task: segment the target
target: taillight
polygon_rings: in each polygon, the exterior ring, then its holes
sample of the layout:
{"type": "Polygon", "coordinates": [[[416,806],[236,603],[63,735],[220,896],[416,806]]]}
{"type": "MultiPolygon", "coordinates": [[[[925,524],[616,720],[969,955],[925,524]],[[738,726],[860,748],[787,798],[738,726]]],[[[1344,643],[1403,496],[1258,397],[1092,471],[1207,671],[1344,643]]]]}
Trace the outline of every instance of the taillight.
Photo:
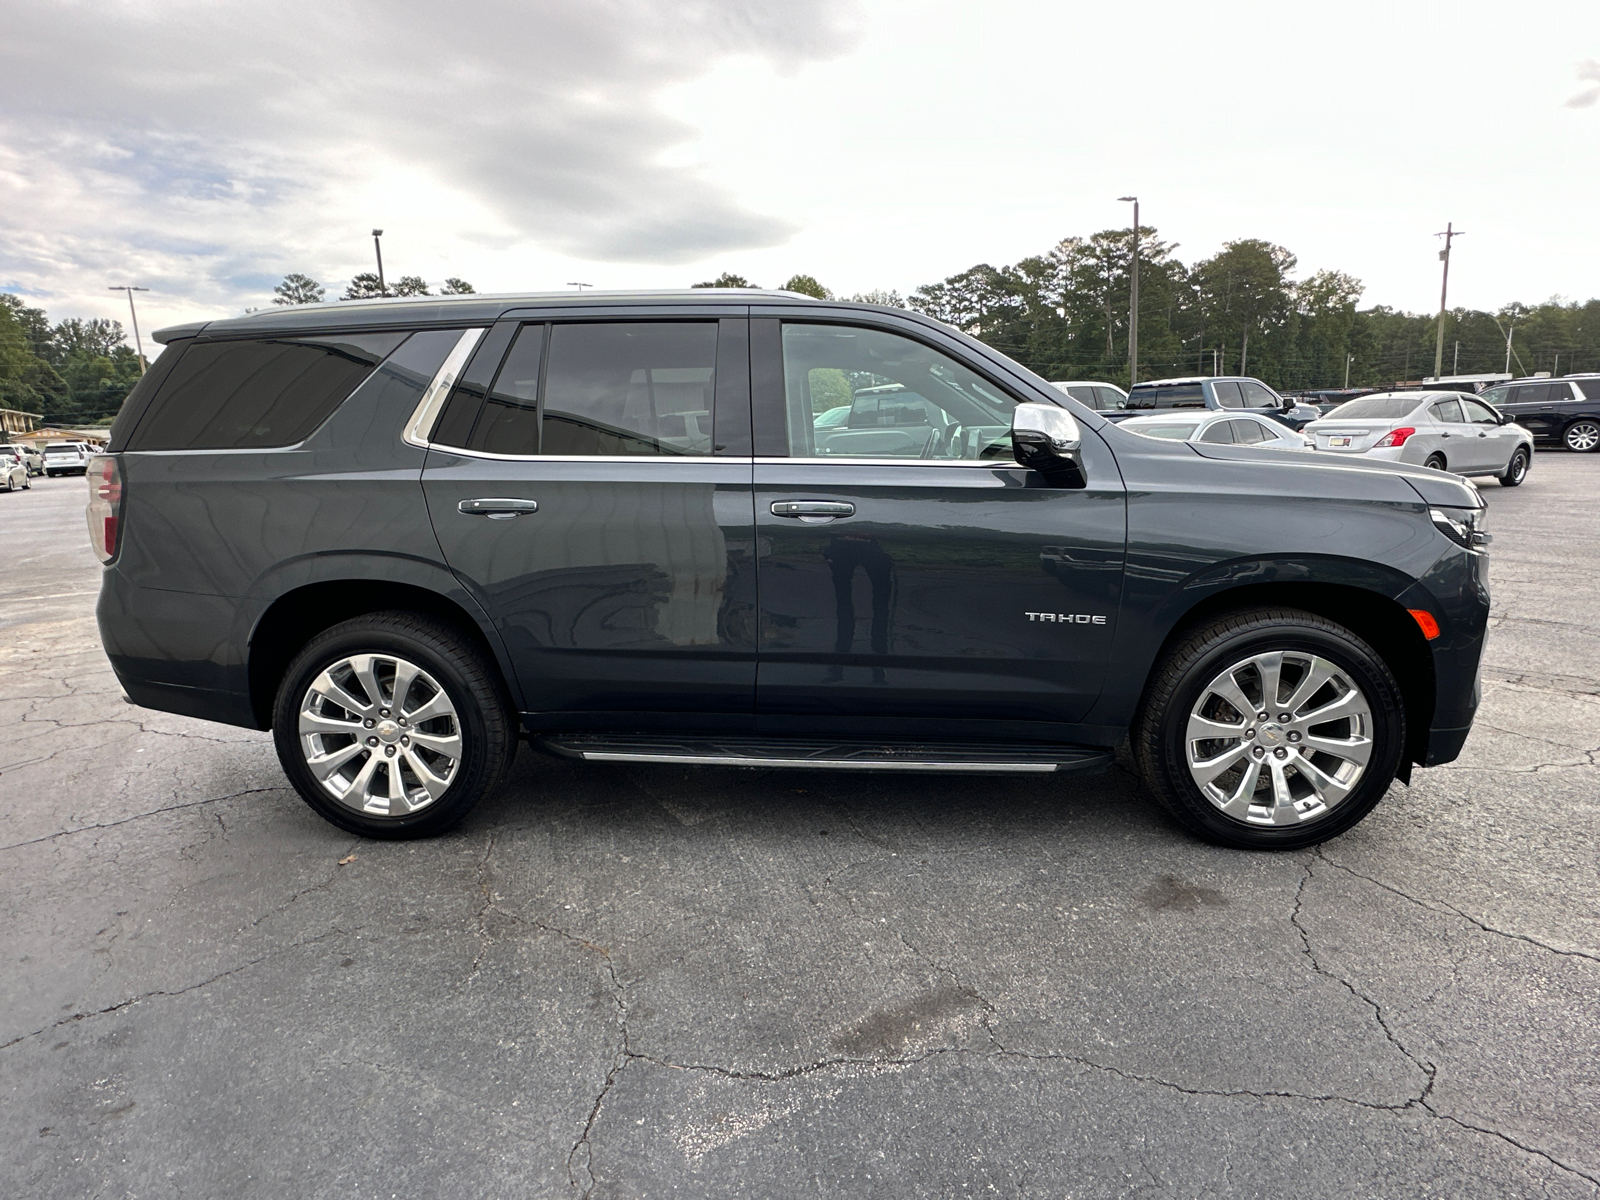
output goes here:
{"type": "Polygon", "coordinates": [[[1400,427],[1391,431],[1375,443],[1375,448],[1396,447],[1403,446],[1407,439],[1417,432],[1414,427],[1400,427]]]}
{"type": "Polygon", "coordinates": [[[86,475],[90,491],[86,514],[92,548],[102,562],[108,562],[117,554],[123,494],[123,488],[118,461],[114,456],[107,455],[91,458],[86,475]]]}

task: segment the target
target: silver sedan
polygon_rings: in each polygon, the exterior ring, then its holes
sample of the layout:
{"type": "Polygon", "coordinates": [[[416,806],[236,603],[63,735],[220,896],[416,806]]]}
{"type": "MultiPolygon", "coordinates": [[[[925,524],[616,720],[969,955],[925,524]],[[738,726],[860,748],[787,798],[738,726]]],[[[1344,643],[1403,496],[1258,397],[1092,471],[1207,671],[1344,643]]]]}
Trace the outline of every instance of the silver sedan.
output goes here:
{"type": "Polygon", "coordinates": [[[1309,450],[1313,445],[1309,438],[1275,421],[1257,416],[1221,410],[1187,410],[1160,416],[1133,417],[1118,423],[1118,428],[1153,437],[1217,444],[1244,444],[1276,449],[1309,450]]]}
{"type": "Polygon", "coordinates": [[[1306,426],[1304,432],[1313,438],[1317,450],[1413,464],[1467,476],[1496,476],[1504,486],[1518,486],[1526,477],[1533,458],[1533,434],[1488,405],[1466,394],[1453,392],[1394,392],[1367,396],[1352,400],[1306,426]]]}

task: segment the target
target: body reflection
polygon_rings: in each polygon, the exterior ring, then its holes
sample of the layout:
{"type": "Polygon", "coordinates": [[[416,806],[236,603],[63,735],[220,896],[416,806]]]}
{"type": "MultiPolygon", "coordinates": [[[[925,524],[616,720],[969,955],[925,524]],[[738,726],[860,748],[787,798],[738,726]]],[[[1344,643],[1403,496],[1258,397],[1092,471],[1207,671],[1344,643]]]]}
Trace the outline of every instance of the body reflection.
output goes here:
{"type": "MultiPolygon", "coordinates": [[[[871,618],[869,640],[871,652],[878,655],[888,655],[890,609],[894,578],[894,562],[876,539],[862,534],[845,533],[832,538],[823,553],[831,572],[835,595],[837,630],[834,650],[839,655],[851,654],[856,638],[856,615],[854,599],[854,578],[858,568],[865,573],[871,592],[871,618]]],[[[828,682],[842,681],[842,664],[836,664],[829,671],[828,682]]],[[[873,683],[885,683],[883,666],[873,665],[873,683]]]]}

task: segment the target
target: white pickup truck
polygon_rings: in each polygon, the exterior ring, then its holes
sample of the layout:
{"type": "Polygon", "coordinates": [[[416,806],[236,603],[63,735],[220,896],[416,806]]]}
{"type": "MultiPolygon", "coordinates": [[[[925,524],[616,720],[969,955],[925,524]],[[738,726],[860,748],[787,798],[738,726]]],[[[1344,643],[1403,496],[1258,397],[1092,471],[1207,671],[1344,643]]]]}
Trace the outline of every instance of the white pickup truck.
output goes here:
{"type": "Polygon", "coordinates": [[[62,474],[85,474],[92,454],[85,442],[66,442],[46,443],[43,455],[43,466],[46,475],[52,477],[62,474]]]}

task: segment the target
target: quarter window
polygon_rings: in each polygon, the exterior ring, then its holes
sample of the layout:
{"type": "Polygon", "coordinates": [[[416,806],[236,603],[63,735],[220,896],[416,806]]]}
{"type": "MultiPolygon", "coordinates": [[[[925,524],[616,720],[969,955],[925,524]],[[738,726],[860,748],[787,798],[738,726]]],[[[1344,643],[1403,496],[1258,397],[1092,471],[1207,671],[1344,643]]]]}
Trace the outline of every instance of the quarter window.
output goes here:
{"type": "Polygon", "coordinates": [[[405,333],[241,340],[194,344],[180,357],[133,433],[127,449],[137,451],[284,447],[303,441],[408,337],[405,333]]]}
{"type": "Polygon", "coordinates": [[[1016,401],[961,363],[915,340],[883,331],[858,327],[785,323],[782,337],[789,452],[793,457],[922,459],[940,461],[994,459],[1013,460],[1010,431],[1016,401]]]}

